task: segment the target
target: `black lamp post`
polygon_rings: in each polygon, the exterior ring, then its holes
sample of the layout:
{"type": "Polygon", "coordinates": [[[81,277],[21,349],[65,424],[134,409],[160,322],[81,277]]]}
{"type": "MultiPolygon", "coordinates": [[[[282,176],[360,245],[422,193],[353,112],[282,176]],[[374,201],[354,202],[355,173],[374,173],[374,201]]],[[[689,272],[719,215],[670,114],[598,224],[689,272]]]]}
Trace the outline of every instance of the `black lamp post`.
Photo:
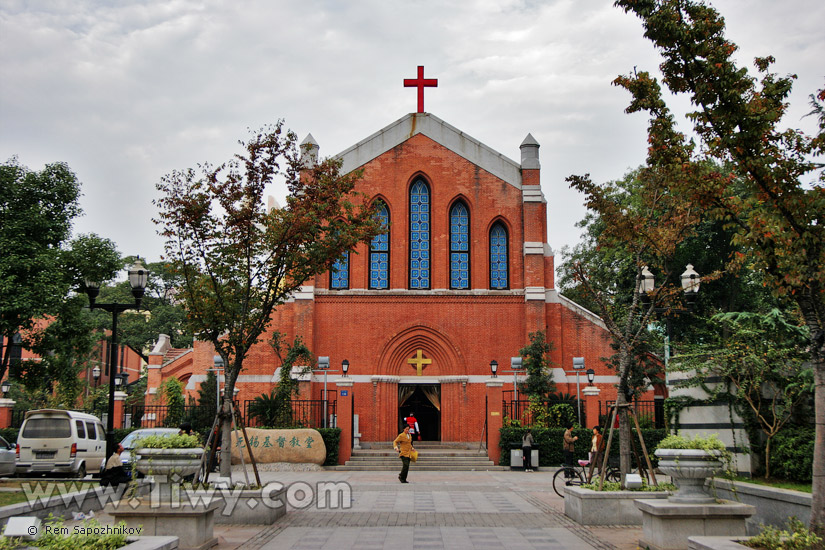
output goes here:
{"type": "Polygon", "coordinates": [[[1,385],[0,383],[0,390],[3,394],[3,398],[7,398],[9,392],[11,388],[11,384],[7,378],[5,381],[4,379],[1,385]]]}
{"type": "Polygon", "coordinates": [[[496,378],[497,376],[498,364],[496,360],[491,360],[490,365],[492,378],[496,378]]]}
{"type": "Polygon", "coordinates": [[[586,370],[586,374],[589,385],[592,386],[595,378],[595,373],[594,369],[590,368],[586,370]]]}
{"type": "Polygon", "coordinates": [[[348,370],[350,365],[349,361],[345,358],[342,362],[342,369],[343,377],[347,377],[348,370]]]}
{"type": "Polygon", "coordinates": [[[96,365],[92,370],[92,374],[95,388],[97,387],[101,374],[101,370],[99,366],[96,365]]]}
{"type": "Polygon", "coordinates": [[[115,303],[99,304],[95,301],[99,293],[101,282],[87,279],[85,289],[90,301],[90,309],[101,309],[112,313],[112,334],[110,350],[109,383],[109,396],[106,441],[106,458],[110,457],[115,448],[114,435],[114,395],[118,377],[116,367],[118,360],[117,331],[117,321],[119,313],[132,309],[139,309],[145,290],[148,278],[148,271],[138,258],[128,271],[128,276],[135,302],[134,304],[121,304],[115,303]]]}

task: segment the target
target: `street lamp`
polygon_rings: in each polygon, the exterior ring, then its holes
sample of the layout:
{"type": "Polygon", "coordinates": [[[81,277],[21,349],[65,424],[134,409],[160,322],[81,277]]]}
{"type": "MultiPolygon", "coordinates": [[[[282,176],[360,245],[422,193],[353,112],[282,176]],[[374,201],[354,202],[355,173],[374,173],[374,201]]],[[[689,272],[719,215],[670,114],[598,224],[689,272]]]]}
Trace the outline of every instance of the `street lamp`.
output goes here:
{"type": "Polygon", "coordinates": [[[2,391],[3,397],[6,399],[11,388],[11,384],[7,378],[5,381],[4,379],[1,385],[0,383],[0,391],[2,391]]]}
{"type": "Polygon", "coordinates": [[[88,279],[85,282],[85,289],[90,301],[90,309],[100,309],[112,313],[112,331],[109,376],[109,394],[106,441],[106,457],[111,456],[115,449],[114,432],[114,396],[116,384],[116,367],[118,360],[117,329],[117,320],[119,313],[132,309],[139,309],[145,290],[148,278],[148,271],[138,257],[128,271],[128,277],[135,303],[129,304],[110,303],[106,304],[97,304],[96,299],[99,294],[101,281],[88,279]]]}
{"type": "Polygon", "coordinates": [[[595,378],[595,371],[591,368],[586,370],[586,373],[589,385],[592,386],[595,378]]]}
{"type": "MultiPolygon", "coordinates": [[[[330,360],[329,356],[318,356],[317,369],[324,372],[324,386],[323,395],[324,411],[323,426],[324,428],[328,427],[328,418],[329,414],[327,394],[327,372],[339,372],[337,371],[329,371],[330,360]]],[[[347,362],[347,369],[348,367],[348,360],[347,362]]],[[[343,369],[343,362],[342,367],[343,369]]]]}
{"type": "Polygon", "coordinates": [[[100,367],[96,365],[92,370],[92,374],[95,385],[96,388],[101,375],[101,371],[100,367]]]}
{"type": "MultiPolygon", "coordinates": [[[[659,316],[664,316],[666,331],[664,342],[664,359],[665,381],[667,385],[669,368],[670,342],[672,335],[672,325],[671,321],[674,315],[691,313],[695,307],[701,282],[701,278],[692,264],[687,264],[686,269],[680,276],[681,285],[688,309],[681,309],[662,307],[654,307],[653,311],[659,316]]],[[[647,266],[643,266],[638,290],[644,304],[650,304],[649,293],[655,289],[655,280],[653,275],[649,270],[647,266]]]]}
{"type": "Polygon", "coordinates": [[[496,360],[492,360],[490,363],[491,372],[492,374],[492,378],[496,378],[497,376],[498,364],[496,360]]]}
{"type": "Polygon", "coordinates": [[[347,377],[347,375],[350,363],[346,358],[342,362],[342,369],[343,377],[347,377]]]}
{"type": "MultiPolygon", "coordinates": [[[[581,410],[580,387],[580,374],[582,370],[584,370],[585,365],[585,361],[584,357],[573,357],[573,365],[574,371],[576,375],[577,395],[577,414],[578,422],[581,426],[581,410]]],[[[571,374],[569,371],[565,374],[571,374]]]]}

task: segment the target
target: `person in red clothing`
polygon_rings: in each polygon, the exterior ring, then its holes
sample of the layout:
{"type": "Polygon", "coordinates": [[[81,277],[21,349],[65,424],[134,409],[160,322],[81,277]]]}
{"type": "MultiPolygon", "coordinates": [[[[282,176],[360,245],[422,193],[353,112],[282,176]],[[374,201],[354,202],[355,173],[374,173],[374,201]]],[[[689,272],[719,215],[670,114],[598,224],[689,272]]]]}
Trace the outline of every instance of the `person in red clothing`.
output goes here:
{"type": "Polygon", "coordinates": [[[410,429],[409,433],[412,438],[421,441],[421,436],[418,423],[415,417],[413,412],[410,412],[410,415],[404,419],[404,421],[410,429]]]}

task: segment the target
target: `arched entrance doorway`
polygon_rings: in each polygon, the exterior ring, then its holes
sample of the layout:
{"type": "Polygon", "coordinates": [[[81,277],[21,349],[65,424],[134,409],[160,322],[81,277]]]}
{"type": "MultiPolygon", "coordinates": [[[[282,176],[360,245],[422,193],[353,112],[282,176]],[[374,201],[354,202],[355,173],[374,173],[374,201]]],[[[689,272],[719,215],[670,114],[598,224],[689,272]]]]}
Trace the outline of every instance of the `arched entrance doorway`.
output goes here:
{"type": "Polygon", "coordinates": [[[413,414],[418,422],[422,441],[441,441],[441,389],[439,384],[399,384],[398,411],[399,428],[403,429],[405,417],[413,414]]]}

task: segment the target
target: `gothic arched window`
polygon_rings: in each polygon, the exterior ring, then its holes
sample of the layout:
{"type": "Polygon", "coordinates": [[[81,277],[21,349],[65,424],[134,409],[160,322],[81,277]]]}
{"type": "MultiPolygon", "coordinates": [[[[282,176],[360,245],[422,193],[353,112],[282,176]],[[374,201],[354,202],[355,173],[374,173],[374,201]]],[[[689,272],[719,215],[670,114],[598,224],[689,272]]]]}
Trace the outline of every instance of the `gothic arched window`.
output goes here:
{"type": "Polygon", "coordinates": [[[430,191],[424,180],[418,179],[412,185],[410,191],[410,223],[409,288],[414,289],[428,289],[430,285],[431,262],[430,239],[430,225],[431,221],[430,200],[430,191]]]}
{"type": "Polygon", "coordinates": [[[508,274],[508,243],[507,232],[503,224],[499,222],[494,225],[490,232],[490,289],[506,289],[509,287],[508,274]]]}
{"type": "Polygon", "coordinates": [[[347,289],[349,286],[349,252],[345,252],[338,260],[336,260],[332,267],[330,278],[330,289],[347,289]]]}
{"type": "MultiPolygon", "coordinates": [[[[389,232],[375,236],[372,240],[370,245],[369,262],[370,267],[369,282],[369,288],[374,289],[385,289],[389,288],[389,232]]],[[[379,219],[383,227],[387,228],[389,225],[389,211],[386,204],[382,201],[378,201],[376,217],[379,219]]]]}
{"type": "Polygon", "coordinates": [[[450,210],[450,286],[454,289],[470,289],[469,251],[469,214],[466,205],[458,201],[450,210]]]}

